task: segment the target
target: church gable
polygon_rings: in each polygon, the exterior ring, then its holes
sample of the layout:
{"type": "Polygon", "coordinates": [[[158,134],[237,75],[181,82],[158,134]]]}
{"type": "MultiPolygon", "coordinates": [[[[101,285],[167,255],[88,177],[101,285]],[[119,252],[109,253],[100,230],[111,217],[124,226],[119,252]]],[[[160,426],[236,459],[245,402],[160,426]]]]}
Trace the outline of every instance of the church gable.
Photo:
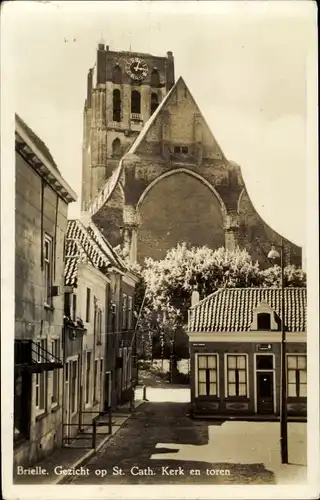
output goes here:
{"type": "Polygon", "coordinates": [[[181,76],[174,86],[161,103],[156,111],[149,120],[133,145],[130,151],[138,155],[150,154],[163,156],[167,159],[177,160],[185,158],[198,163],[202,163],[203,159],[222,160],[224,156],[222,151],[214,137],[190,91],[181,76]]]}

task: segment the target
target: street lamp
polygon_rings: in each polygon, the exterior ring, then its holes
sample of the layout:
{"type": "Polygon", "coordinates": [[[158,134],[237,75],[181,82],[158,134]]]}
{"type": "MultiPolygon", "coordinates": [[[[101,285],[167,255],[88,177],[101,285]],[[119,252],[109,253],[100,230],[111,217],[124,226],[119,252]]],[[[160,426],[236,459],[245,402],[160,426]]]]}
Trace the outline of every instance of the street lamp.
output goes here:
{"type": "Polygon", "coordinates": [[[283,240],[281,237],[281,245],[274,245],[268,254],[268,259],[276,259],[280,258],[281,274],[281,397],[280,420],[280,434],[281,456],[281,460],[283,464],[288,464],[288,440],[287,417],[287,393],[286,370],[286,343],[285,320],[285,309],[284,286],[284,247],[283,240]],[[280,249],[280,253],[276,250],[276,246],[280,249]]]}

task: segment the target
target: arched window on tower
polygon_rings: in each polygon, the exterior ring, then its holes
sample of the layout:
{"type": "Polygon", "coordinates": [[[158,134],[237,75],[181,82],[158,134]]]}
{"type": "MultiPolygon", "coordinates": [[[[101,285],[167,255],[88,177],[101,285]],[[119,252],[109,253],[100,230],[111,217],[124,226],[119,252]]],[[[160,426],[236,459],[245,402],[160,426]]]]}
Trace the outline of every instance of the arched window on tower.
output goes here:
{"type": "Polygon", "coordinates": [[[133,90],[131,93],[131,113],[140,114],[141,112],[141,99],[140,92],[136,91],[138,90],[133,90]]]}
{"type": "Polygon", "coordinates": [[[115,84],[121,84],[122,82],[122,74],[121,69],[118,65],[113,68],[112,77],[112,82],[115,84]]]}
{"type": "Polygon", "coordinates": [[[151,74],[151,87],[159,87],[160,83],[160,80],[158,71],[155,69],[154,69],[151,74]]]}
{"type": "Polygon", "coordinates": [[[119,89],[115,89],[113,92],[113,121],[118,122],[122,121],[121,120],[121,94],[119,89]]]}
{"type": "Polygon", "coordinates": [[[119,138],[116,138],[112,143],[112,156],[116,157],[120,157],[121,155],[121,143],[119,138]]]}
{"type": "Polygon", "coordinates": [[[151,113],[152,115],[157,108],[159,103],[158,99],[158,94],[156,93],[152,93],[151,96],[151,113]]]}

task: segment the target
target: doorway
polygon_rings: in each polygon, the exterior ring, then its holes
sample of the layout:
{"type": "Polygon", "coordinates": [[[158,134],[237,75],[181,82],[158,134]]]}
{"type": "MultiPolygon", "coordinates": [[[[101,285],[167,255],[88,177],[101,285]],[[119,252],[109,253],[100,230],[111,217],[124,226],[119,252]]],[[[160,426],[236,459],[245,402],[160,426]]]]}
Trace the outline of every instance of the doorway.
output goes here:
{"type": "Polygon", "coordinates": [[[274,358],[273,354],[266,354],[264,355],[256,355],[256,371],[255,375],[256,379],[256,413],[263,415],[275,414],[274,385],[274,358]]]}

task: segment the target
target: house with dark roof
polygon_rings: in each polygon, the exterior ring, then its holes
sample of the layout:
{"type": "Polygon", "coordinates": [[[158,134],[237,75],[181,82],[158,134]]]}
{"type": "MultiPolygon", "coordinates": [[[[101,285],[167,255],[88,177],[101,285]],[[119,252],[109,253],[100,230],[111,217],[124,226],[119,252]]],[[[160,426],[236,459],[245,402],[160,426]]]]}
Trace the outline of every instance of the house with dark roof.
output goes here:
{"type": "MultiPolygon", "coordinates": [[[[281,311],[282,291],[278,288],[225,288],[217,291],[200,301],[195,300],[189,311],[188,332],[190,345],[191,397],[192,415],[200,415],[245,418],[249,416],[257,418],[278,418],[280,411],[281,361],[281,311]]],[[[305,419],[307,412],[307,347],[306,324],[307,293],[305,288],[284,288],[285,312],[284,324],[286,336],[286,357],[287,409],[289,418],[298,416],[305,419]]]]}
{"type": "Polygon", "coordinates": [[[14,372],[14,461],[16,465],[30,465],[38,461],[62,442],[62,408],[63,404],[62,375],[63,343],[64,263],[62,258],[65,232],[67,228],[67,206],[77,198],[75,193],[62,176],[48,148],[38,136],[17,114],[15,121],[15,309],[14,372]]]}
{"type": "Polygon", "coordinates": [[[65,440],[80,430],[73,424],[80,421],[80,427],[86,423],[87,418],[91,419],[94,415],[116,406],[131,397],[132,375],[132,339],[134,324],[133,310],[135,285],[137,278],[130,273],[126,265],[109,244],[88,216],[83,215],[79,220],[68,220],[65,244],[65,358],[66,405],[65,440]]]}

